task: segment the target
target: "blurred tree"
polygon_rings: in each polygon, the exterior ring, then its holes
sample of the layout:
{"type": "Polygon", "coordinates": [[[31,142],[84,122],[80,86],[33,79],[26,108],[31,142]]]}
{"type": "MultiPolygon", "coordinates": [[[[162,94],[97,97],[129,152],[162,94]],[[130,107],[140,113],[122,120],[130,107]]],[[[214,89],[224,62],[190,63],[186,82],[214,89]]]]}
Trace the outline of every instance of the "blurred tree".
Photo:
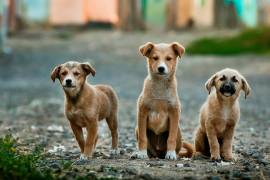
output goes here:
{"type": "Polygon", "coordinates": [[[129,31],[132,30],[138,30],[146,28],[145,27],[142,18],[142,14],[140,10],[140,1],[134,0],[119,0],[119,10],[120,20],[119,27],[123,30],[129,31]]]}

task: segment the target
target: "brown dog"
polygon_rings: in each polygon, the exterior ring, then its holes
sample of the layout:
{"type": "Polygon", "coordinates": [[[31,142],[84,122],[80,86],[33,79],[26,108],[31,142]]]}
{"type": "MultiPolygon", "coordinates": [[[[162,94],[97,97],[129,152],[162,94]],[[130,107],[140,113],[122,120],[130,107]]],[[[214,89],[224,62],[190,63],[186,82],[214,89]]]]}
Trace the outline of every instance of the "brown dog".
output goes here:
{"type": "Polygon", "coordinates": [[[195,156],[201,155],[211,156],[211,160],[220,160],[222,156],[227,162],[233,159],[232,150],[232,143],[234,134],[234,130],[237,123],[240,117],[240,110],[238,98],[242,89],[245,93],[245,98],[249,95],[250,91],[250,87],[246,80],[238,71],[231,69],[227,68],[220,71],[215,74],[206,82],[205,86],[209,93],[209,95],[206,101],[201,108],[200,113],[200,125],[196,133],[195,140],[195,144],[196,152],[195,156]],[[211,91],[212,87],[215,87],[215,90],[211,91]]]}
{"type": "Polygon", "coordinates": [[[64,64],[62,64],[54,68],[51,74],[51,78],[54,82],[56,78],[58,78],[62,86],[65,93],[65,114],[70,123],[72,129],[76,139],[79,145],[81,150],[81,154],[80,159],[84,160],[91,156],[93,151],[94,151],[98,136],[98,122],[103,119],[106,119],[108,125],[111,132],[112,138],[112,153],[118,153],[117,146],[118,146],[117,115],[117,111],[118,99],[115,92],[110,86],[104,85],[91,85],[87,83],[86,79],[89,74],[95,75],[95,71],[89,63],[82,63],[70,61],[64,64]],[[85,141],[84,138],[82,128],[86,126],[87,132],[87,137],[85,141]]]}
{"type": "Polygon", "coordinates": [[[166,43],[156,44],[149,42],[140,47],[141,54],[147,58],[148,66],[148,75],[144,82],[144,86],[141,94],[138,99],[137,108],[137,126],[135,130],[138,143],[138,151],[133,154],[132,157],[143,159],[148,157],[156,157],[174,160],[177,158],[176,154],[180,152],[182,145],[187,149],[187,153],[182,154],[190,157],[193,153],[193,149],[191,145],[187,143],[182,143],[181,131],[179,127],[180,113],[181,107],[177,91],[177,81],[175,76],[178,58],[183,55],[185,50],[183,46],[178,43],[164,44],[166,43]]]}

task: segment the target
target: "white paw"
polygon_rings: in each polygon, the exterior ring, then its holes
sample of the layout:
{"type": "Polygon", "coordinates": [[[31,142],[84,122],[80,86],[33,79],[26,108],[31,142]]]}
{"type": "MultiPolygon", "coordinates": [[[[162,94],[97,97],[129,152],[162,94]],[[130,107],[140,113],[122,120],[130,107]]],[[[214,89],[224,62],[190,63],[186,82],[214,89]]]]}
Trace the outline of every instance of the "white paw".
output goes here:
{"type": "Polygon", "coordinates": [[[172,160],[176,160],[177,159],[176,154],[176,152],[174,151],[167,151],[165,158],[165,159],[172,160]]]}
{"type": "Polygon", "coordinates": [[[147,151],[148,150],[139,150],[135,152],[131,155],[131,158],[144,159],[148,158],[147,151]]]}
{"type": "Polygon", "coordinates": [[[116,149],[111,149],[110,151],[110,155],[119,155],[120,154],[120,150],[116,149]]]}
{"type": "Polygon", "coordinates": [[[86,155],[82,154],[80,156],[80,160],[83,161],[87,161],[88,159],[88,157],[86,155]]]}

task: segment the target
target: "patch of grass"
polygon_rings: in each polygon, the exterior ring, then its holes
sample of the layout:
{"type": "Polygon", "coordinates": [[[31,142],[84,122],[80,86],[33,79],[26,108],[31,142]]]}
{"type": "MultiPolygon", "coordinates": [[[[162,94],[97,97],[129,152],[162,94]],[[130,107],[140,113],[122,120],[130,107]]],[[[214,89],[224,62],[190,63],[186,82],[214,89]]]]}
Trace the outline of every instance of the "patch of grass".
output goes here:
{"type": "Polygon", "coordinates": [[[249,29],[244,31],[237,35],[232,37],[217,37],[205,38],[197,40],[191,43],[187,48],[187,53],[191,54],[200,54],[204,55],[208,54],[221,55],[230,55],[245,54],[243,53],[250,54],[270,54],[270,28],[265,27],[263,28],[249,29]]]}
{"type": "Polygon", "coordinates": [[[1,138],[0,139],[0,179],[41,179],[47,180],[54,179],[49,170],[46,170],[42,172],[38,170],[37,166],[36,168],[37,163],[41,156],[40,155],[40,149],[38,148],[33,152],[28,154],[20,153],[17,149],[17,140],[15,139],[10,135],[6,135],[5,137],[1,138]]]}

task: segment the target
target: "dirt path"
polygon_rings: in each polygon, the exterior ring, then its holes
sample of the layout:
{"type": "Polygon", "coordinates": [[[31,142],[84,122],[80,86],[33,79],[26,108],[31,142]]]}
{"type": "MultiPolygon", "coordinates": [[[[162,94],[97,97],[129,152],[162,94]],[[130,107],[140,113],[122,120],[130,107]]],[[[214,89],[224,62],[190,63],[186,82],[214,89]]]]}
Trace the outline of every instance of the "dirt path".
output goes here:
{"type": "MultiPolygon", "coordinates": [[[[236,161],[231,163],[214,163],[207,160],[198,160],[182,159],[172,162],[164,160],[133,160],[129,159],[130,154],[136,149],[136,143],[134,135],[136,112],[136,99],[141,91],[143,80],[147,73],[145,60],[137,53],[138,46],[147,41],[164,42],[179,41],[185,45],[195,38],[202,36],[200,32],[175,34],[124,34],[106,31],[97,32],[93,31],[61,39],[59,34],[51,33],[41,34],[37,33],[11,39],[9,43],[13,48],[12,56],[0,57],[0,135],[10,132],[20,138],[23,147],[30,152],[36,144],[41,144],[45,147],[47,159],[43,166],[48,166],[64,176],[75,177],[80,174],[91,177],[132,178],[151,179],[155,178],[190,179],[202,179],[206,178],[215,179],[231,178],[240,179],[270,179],[270,144],[269,140],[270,128],[270,98],[269,94],[270,86],[270,64],[269,57],[261,57],[250,55],[232,57],[194,56],[186,56],[180,61],[177,74],[179,85],[179,93],[183,107],[182,109],[181,126],[184,138],[192,143],[192,135],[198,123],[198,113],[200,106],[208,95],[203,85],[210,75],[226,66],[238,69],[248,80],[252,88],[252,96],[246,100],[241,96],[241,119],[236,131],[234,150],[236,161]],[[88,58],[97,71],[96,77],[87,79],[93,84],[104,83],[112,85],[116,90],[120,99],[119,123],[121,156],[117,159],[111,158],[108,154],[110,147],[110,137],[105,123],[100,124],[100,139],[94,159],[84,165],[73,164],[64,169],[63,164],[73,163],[79,156],[79,150],[66,120],[63,115],[63,94],[58,82],[53,84],[49,76],[50,72],[54,66],[69,60],[84,60],[88,58]]],[[[208,35],[219,34],[215,32],[208,35]]]]}

